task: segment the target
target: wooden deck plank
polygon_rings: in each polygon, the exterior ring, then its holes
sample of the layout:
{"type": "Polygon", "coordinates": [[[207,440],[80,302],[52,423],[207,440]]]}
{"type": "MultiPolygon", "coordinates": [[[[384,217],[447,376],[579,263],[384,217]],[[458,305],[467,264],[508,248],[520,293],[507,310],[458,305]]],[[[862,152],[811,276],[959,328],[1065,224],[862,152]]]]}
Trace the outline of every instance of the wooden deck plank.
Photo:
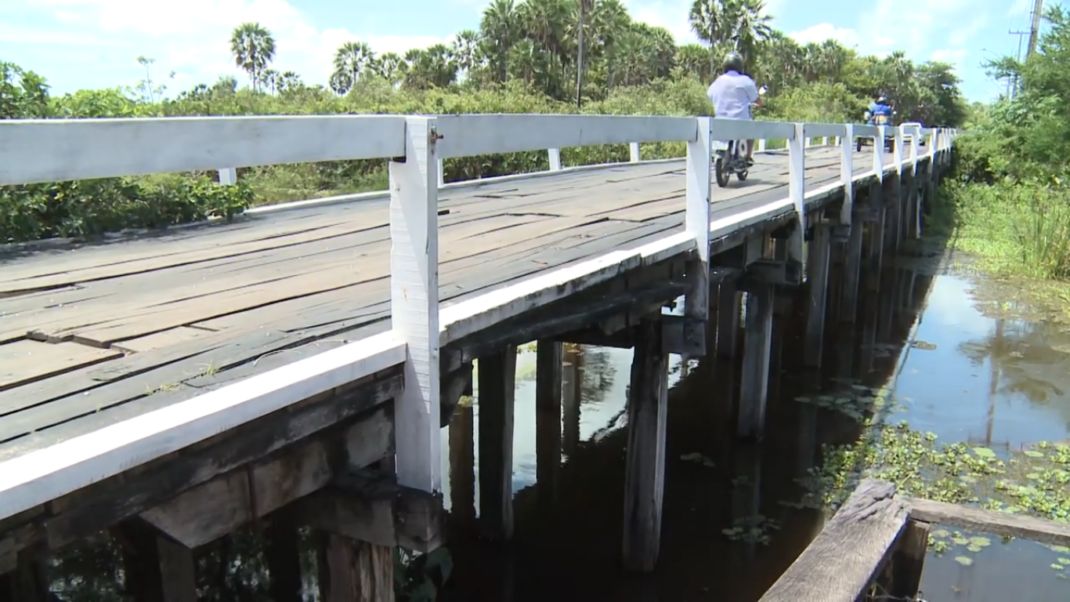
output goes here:
{"type": "Polygon", "coordinates": [[[29,340],[24,340],[0,346],[0,390],[13,388],[25,383],[36,381],[81,367],[98,363],[123,355],[121,351],[113,349],[103,349],[71,343],[52,344],[29,340]]]}

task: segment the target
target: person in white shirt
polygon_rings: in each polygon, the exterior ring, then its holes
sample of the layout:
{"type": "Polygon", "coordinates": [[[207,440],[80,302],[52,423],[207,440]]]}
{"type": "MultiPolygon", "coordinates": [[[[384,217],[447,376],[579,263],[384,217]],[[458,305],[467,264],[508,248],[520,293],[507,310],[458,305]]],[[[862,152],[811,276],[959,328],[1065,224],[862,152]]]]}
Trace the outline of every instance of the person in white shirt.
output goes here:
{"type": "MultiPolygon", "coordinates": [[[[720,118],[751,120],[751,104],[761,105],[759,91],[753,79],[743,72],[743,58],[738,52],[732,51],[727,54],[723,63],[723,73],[709,86],[707,94],[715,108],[715,117],[720,118]]],[[[753,141],[749,139],[746,144],[746,160],[748,166],[753,165],[752,153],[753,141]]]]}

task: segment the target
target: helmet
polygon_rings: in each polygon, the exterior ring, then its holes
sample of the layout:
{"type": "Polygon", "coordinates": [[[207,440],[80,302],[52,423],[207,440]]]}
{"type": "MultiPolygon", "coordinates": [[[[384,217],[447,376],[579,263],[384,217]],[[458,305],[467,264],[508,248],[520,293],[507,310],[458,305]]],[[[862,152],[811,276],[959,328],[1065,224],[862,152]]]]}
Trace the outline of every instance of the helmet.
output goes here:
{"type": "Polygon", "coordinates": [[[881,104],[887,104],[888,100],[886,96],[884,95],[879,95],[877,99],[877,102],[881,104]]]}
{"type": "Polygon", "coordinates": [[[733,70],[741,73],[743,69],[743,58],[737,51],[731,51],[725,55],[723,63],[723,69],[725,72],[733,70]]]}

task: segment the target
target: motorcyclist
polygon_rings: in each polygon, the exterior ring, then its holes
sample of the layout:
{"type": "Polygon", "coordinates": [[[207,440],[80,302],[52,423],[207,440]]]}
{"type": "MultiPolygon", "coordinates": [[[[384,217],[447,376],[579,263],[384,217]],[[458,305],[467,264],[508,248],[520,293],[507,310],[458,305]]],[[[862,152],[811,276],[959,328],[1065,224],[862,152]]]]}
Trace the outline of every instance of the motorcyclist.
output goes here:
{"type": "Polygon", "coordinates": [[[874,103],[870,105],[869,109],[866,113],[867,122],[871,125],[881,126],[882,125],[888,126],[892,125],[892,119],[894,112],[885,95],[879,95],[874,103]]]}
{"type": "MultiPolygon", "coordinates": [[[[716,118],[752,120],[750,105],[761,106],[761,96],[753,79],[744,73],[743,57],[737,52],[731,51],[726,55],[722,64],[723,73],[708,87],[707,95],[714,106],[716,118]]],[[[746,146],[746,162],[748,166],[753,165],[752,153],[754,141],[748,140],[746,146]]]]}

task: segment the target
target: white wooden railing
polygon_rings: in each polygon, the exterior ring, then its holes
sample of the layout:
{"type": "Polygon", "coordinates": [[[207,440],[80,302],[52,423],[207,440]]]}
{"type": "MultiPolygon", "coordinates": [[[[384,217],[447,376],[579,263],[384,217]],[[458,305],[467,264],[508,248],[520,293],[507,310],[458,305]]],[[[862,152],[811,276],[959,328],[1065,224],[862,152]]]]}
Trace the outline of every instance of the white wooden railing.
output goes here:
{"type": "MultiPolygon", "coordinates": [[[[883,178],[883,127],[743,121],[695,117],[655,117],[512,115],[452,115],[448,116],[345,116],[48,120],[0,120],[0,186],[143,174],[333,160],[390,159],[390,261],[392,330],[264,373],[211,392],[0,463],[0,519],[7,517],[268,414],[296,402],[394,366],[404,365],[404,390],[395,405],[397,471],[400,484],[429,491],[440,490],[439,350],[441,345],[570,293],[580,286],[614,278],[622,269],[692,251],[707,265],[710,236],[781,210],[789,200],[801,225],[805,225],[805,138],[838,138],[842,150],[841,183],[849,192],[859,175],[854,172],[851,148],[857,137],[874,137],[873,169],[883,178]],[[441,159],[493,153],[553,149],[590,145],[629,144],[631,161],[640,159],[640,142],[687,142],[685,229],[636,249],[620,250],[440,309],[438,295],[437,205],[441,159]],[[710,171],[712,142],[735,139],[787,139],[789,160],[789,198],[736,216],[710,221],[710,171]]],[[[896,128],[895,170],[917,167],[919,138],[929,136],[929,159],[950,148],[956,131],[896,128]],[[901,156],[905,136],[912,140],[910,159],[901,156]]],[[[684,310],[691,317],[706,318],[708,282],[699,277],[684,310]]],[[[802,228],[796,228],[795,253],[802,254],[802,228]]]]}

